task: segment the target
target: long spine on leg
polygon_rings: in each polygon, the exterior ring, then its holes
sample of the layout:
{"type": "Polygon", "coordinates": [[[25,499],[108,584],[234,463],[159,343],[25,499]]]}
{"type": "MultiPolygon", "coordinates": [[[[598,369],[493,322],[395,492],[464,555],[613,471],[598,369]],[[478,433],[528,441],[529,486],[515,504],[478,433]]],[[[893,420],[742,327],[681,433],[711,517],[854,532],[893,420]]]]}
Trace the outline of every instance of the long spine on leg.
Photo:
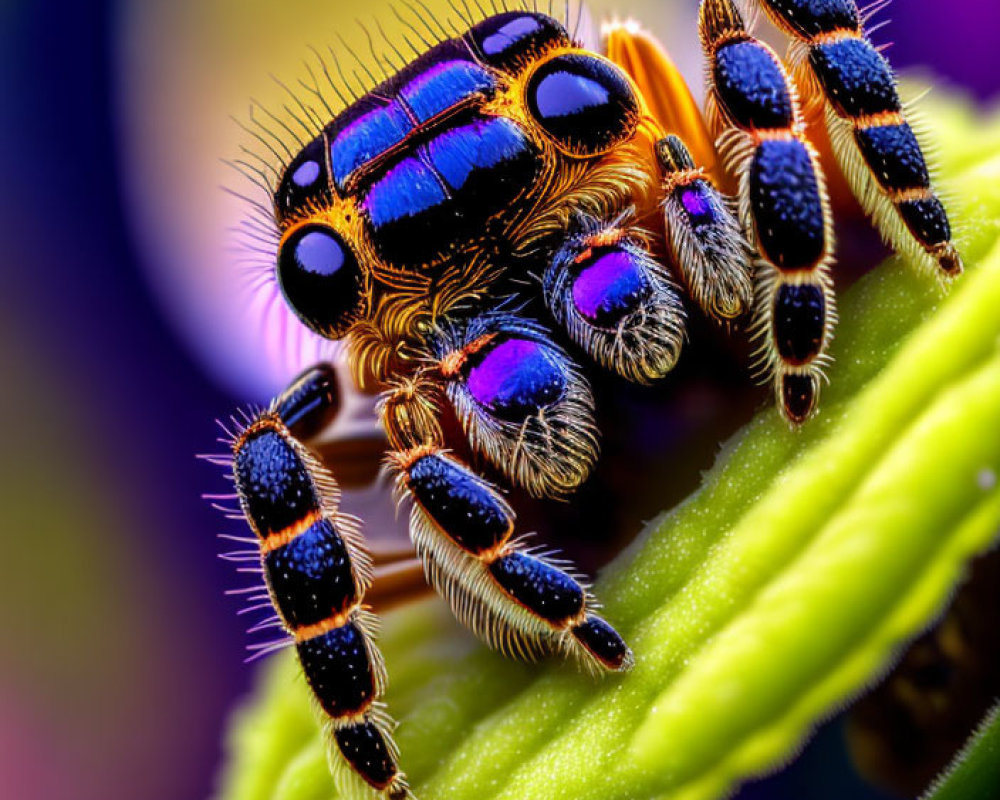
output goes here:
{"type": "Polygon", "coordinates": [[[288,429],[311,430],[336,398],[320,370],[299,380],[267,410],[255,416],[232,441],[233,474],[245,518],[256,535],[267,590],[281,624],[294,641],[305,678],[329,723],[332,768],[348,776],[340,788],[357,797],[378,797],[395,800],[411,797],[404,774],[398,770],[398,752],[390,734],[393,724],[379,702],[386,685],[385,666],[374,644],[375,618],[360,605],[371,580],[371,561],[362,544],[357,521],[338,512],[339,491],[333,477],[288,429]]]}
{"type": "Polygon", "coordinates": [[[708,116],[717,132],[727,166],[739,176],[740,215],[748,237],[760,256],[757,273],[755,328],[761,342],[760,354],[762,371],[773,377],[778,402],[786,417],[795,424],[804,421],[816,407],[826,354],[835,321],[835,308],[829,271],[833,248],[831,214],[824,180],[816,152],[803,133],[804,127],[795,89],[780,59],[768,46],[750,36],[732,0],[703,0],[700,12],[700,31],[707,62],[709,85],[708,116]]]}
{"type": "Polygon", "coordinates": [[[889,64],[870,41],[855,0],[759,0],[772,22],[794,38],[793,55],[799,69],[811,71],[811,78],[827,99],[827,121],[834,150],[856,196],[891,246],[932,271],[951,277],[962,272],[961,258],[954,245],[947,213],[932,185],[930,173],[921,146],[908,121],[889,64]]]}

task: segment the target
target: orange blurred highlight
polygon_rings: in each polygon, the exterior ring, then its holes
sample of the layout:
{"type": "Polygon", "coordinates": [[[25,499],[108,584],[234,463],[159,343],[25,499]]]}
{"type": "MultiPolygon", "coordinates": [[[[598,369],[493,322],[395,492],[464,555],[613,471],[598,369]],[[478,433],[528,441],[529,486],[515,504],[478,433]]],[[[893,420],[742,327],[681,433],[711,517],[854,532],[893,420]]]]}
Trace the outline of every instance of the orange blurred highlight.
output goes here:
{"type": "Polygon", "coordinates": [[[701,112],[685,80],[663,47],[650,35],[641,29],[636,22],[629,21],[622,23],[608,23],[603,29],[607,57],[621,67],[634,81],[642,93],[650,113],[667,133],[674,133],[684,140],[696,163],[703,167],[717,184],[723,179],[721,164],[701,112]]]}

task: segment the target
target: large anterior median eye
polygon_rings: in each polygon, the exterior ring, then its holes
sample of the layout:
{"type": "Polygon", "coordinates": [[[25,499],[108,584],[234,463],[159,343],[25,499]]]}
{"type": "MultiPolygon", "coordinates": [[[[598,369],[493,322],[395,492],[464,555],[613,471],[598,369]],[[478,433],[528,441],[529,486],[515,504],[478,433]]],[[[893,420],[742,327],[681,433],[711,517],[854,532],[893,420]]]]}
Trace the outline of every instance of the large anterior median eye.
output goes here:
{"type": "Polygon", "coordinates": [[[363,311],[362,276],[356,257],[338,233],[323,225],[310,224],[294,230],[281,245],[278,257],[277,273],[282,292],[297,316],[311,329],[328,338],[339,338],[363,311]]]}
{"type": "Polygon", "coordinates": [[[582,54],[566,54],[555,57],[541,65],[531,77],[527,87],[527,102],[530,112],[547,134],[569,153],[580,156],[598,155],[634,134],[639,116],[639,105],[633,89],[622,72],[611,63],[592,55],[582,54]]]}

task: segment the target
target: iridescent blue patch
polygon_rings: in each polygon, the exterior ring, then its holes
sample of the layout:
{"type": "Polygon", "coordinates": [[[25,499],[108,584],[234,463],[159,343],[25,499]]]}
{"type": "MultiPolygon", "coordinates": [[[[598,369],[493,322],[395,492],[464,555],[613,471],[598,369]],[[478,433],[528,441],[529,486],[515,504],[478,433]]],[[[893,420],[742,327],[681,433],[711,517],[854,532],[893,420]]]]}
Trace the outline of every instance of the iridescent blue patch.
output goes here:
{"type": "Polygon", "coordinates": [[[416,158],[405,158],[388,171],[382,178],[373,184],[363,204],[375,228],[409,217],[415,216],[445,202],[446,194],[438,179],[428,167],[416,158]]]}
{"type": "Polygon", "coordinates": [[[649,293],[651,288],[644,266],[638,258],[628,251],[616,248],[600,255],[583,268],[574,281],[572,288],[573,301],[579,313],[590,323],[599,327],[613,327],[628,314],[635,310],[649,293]]]}
{"type": "Polygon", "coordinates": [[[520,159],[531,152],[529,142],[517,124],[508,119],[496,117],[476,120],[469,124],[446,131],[431,141],[426,147],[431,162],[451,189],[458,190],[465,185],[470,176],[484,170],[490,170],[504,163],[520,159]]]}
{"type": "Polygon", "coordinates": [[[519,422],[537,413],[540,409],[557,402],[563,397],[567,387],[567,374],[556,352],[542,343],[529,339],[511,337],[484,351],[476,364],[469,369],[466,379],[466,386],[473,398],[495,416],[508,421],[519,422]]]}
{"type": "Polygon", "coordinates": [[[410,118],[397,101],[362,115],[345,125],[336,135],[331,145],[331,166],[336,184],[342,191],[346,181],[354,171],[401,142],[413,128],[410,118]]]}
{"type": "Polygon", "coordinates": [[[393,263],[424,264],[466,237],[483,235],[485,226],[531,184],[538,170],[538,154],[520,127],[512,120],[496,117],[479,117],[444,130],[426,144],[416,148],[413,156],[401,159],[375,180],[363,201],[372,229],[373,238],[382,256],[393,263]]]}
{"type": "Polygon", "coordinates": [[[483,93],[495,88],[495,82],[490,74],[480,66],[467,61],[454,60],[435,64],[405,85],[400,92],[401,97],[408,105],[421,124],[460,103],[476,93],[483,93]]]}

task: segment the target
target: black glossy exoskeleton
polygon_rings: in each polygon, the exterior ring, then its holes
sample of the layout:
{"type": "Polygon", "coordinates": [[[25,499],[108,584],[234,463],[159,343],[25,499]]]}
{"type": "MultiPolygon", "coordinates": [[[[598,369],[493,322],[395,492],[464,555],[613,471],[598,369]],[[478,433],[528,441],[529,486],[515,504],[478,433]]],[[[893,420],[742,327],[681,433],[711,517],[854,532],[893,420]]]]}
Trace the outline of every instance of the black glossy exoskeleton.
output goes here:
{"type": "MultiPolygon", "coordinates": [[[[806,132],[795,83],[776,53],[750,35],[731,0],[703,0],[700,21],[710,86],[707,118],[726,166],[739,181],[738,202],[726,197],[693,157],[715,152],[700,116],[676,111],[696,108],[682,82],[650,39],[628,27],[611,27],[606,45],[617,61],[581,47],[559,21],[534,11],[510,11],[467,23],[310,131],[269,188],[274,216],[268,215],[279,289],[304,324],[323,337],[345,340],[349,371],[357,387],[381,393],[378,408],[400,494],[411,503],[410,535],[426,576],[463,622],[492,647],[526,658],[568,653],[596,672],[628,670],[633,654],[599,610],[583,579],[524,545],[514,511],[497,485],[480,474],[479,459],[513,485],[536,497],[567,497],[586,480],[596,459],[599,437],[584,363],[590,360],[632,382],[648,383],[666,376],[679,357],[686,330],[681,285],[707,317],[728,325],[755,316],[764,374],[773,379],[780,409],[795,424],[814,412],[835,316],[829,269],[835,249],[823,171],[806,132]]],[[[331,764],[345,767],[341,789],[392,798],[411,797],[380,699],[387,679],[363,598],[372,581],[372,565],[355,521],[340,512],[334,474],[304,444],[335,417],[340,399],[330,367],[314,367],[231,437],[231,466],[243,514],[253,530],[259,559],[278,624],[292,637],[307,681],[331,726],[331,764]]],[[[793,73],[816,83],[816,102],[829,102],[831,127],[859,195],[896,246],[954,273],[961,267],[919,147],[905,122],[888,66],[866,40],[854,0],[759,0],[770,16],[809,49],[793,73]],[[843,146],[843,125],[853,133],[852,147],[843,146]]]]}

